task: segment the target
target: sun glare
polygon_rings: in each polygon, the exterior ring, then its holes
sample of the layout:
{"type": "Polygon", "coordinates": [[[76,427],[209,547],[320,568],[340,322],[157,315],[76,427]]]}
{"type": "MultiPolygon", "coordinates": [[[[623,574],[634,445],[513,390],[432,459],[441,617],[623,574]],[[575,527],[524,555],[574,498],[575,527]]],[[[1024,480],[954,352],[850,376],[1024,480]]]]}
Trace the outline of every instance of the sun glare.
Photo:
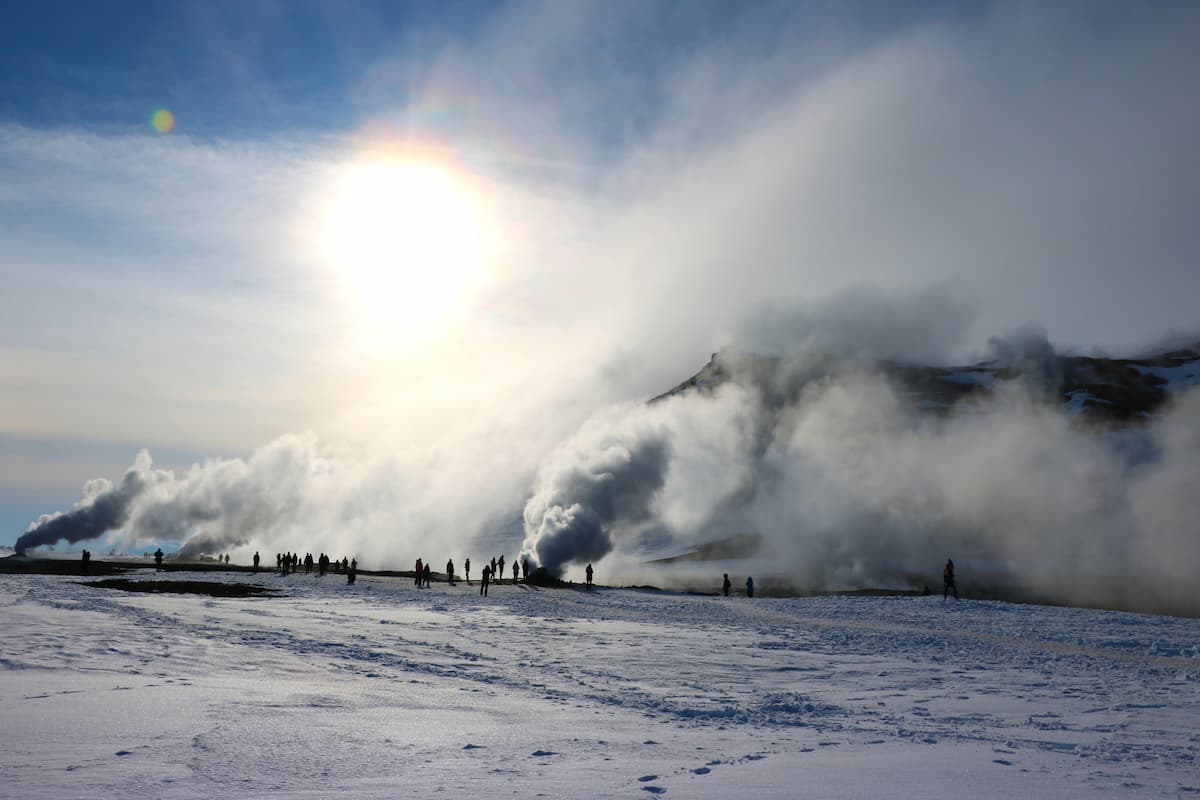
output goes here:
{"type": "Polygon", "coordinates": [[[437,161],[401,159],[353,162],[340,173],[328,201],[319,238],[326,261],[335,268],[360,320],[363,334],[375,339],[400,340],[436,335],[441,327],[463,312],[483,279],[485,254],[485,222],[480,199],[465,177],[437,161]]]}

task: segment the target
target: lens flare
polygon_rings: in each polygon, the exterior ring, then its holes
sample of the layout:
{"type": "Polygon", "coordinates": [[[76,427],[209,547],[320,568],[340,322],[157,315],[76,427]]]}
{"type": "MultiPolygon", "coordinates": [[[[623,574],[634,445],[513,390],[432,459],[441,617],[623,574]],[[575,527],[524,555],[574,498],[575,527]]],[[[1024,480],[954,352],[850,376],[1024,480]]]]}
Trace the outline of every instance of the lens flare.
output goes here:
{"type": "Polygon", "coordinates": [[[168,133],[173,130],[175,123],[175,118],[173,114],[170,110],[163,108],[159,108],[152,114],[151,121],[152,127],[160,133],[168,133]]]}

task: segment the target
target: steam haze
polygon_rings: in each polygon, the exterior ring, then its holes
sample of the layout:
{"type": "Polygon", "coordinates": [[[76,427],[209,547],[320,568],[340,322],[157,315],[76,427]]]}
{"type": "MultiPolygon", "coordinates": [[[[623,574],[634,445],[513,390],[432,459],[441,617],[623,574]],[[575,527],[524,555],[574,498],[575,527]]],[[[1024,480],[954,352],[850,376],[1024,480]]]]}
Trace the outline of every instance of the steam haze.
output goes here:
{"type": "MultiPolygon", "coordinates": [[[[1153,591],[1174,592],[1199,555],[1183,506],[1196,459],[1194,390],[1134,433],[1083,429],[1046,402],[1060,352],[1135,353],[1168,332],[1186,344],[1197,327],[1200,106],[1194,102],[1200,8],[1167,2],[1149,8],[997,5],[958,15],[925,13],[900,21],[793,4],[722,7],[721,24],[659,7],[511,3],[482,16],[468,34],[433,28],[362,68],[351,92],[362,126],[330,133],[297,127],[245,137],[187,131],[185,114],[170,141],[110,128],[0,121],[1,214],[0,277],[14,290],[0,304],[3,436],[22,443],[103,442],[106,452],[150,453],[112,465],[108,475],[24,530],[22,547],[103,538],[119,548],[173,540],[185,554],[294,550],[356,556],[365,569],[523,552],[569,578],[594,561],[602,578],[657,579],[643,561],[743,531],[763,536],[760,558],[807,588],[851,588],[936,573],[947,555],[1001,563],[1029,586],[1054,587],[1062,568],[1097,576],[1124,570],[1153,591]],[[487,203],[500,236],[488,268],[448,319],[397,334],[372,328],[310,241],[332,174],[377,138],[441,139],[487,203]],[[941,417],[919,413],[871,367],[874,359],[946,365],[992,358],[1027,375],[1023,385],[941,417]],[[648,401],[694,373],[719,349],[736,378],[715,390],[648,401]],[[780,374],[739,381],[736,353],[782,356],[780,374]]],[[[396,307],[420,309],[420,285],[400,285],[396,307]]],[[[24,465],[0,457],[0,476],[15,487],[24,465]]]]}

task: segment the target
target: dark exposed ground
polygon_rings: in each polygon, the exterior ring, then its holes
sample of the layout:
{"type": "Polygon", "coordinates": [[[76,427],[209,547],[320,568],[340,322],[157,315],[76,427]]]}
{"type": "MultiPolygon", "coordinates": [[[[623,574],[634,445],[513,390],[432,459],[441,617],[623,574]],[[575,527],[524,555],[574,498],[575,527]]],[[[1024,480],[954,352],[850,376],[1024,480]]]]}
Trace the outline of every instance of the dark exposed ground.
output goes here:
{"type": "Polygon", "coordinates": [[[214,597],[227,597],[240,598],[262,596],[275,596],[276,590],[260,586],[245,584],[232,584],[216,582],[159,580],[139,581],[122,578],[113,578],[89,582],[81,582],[81,585],[132,592],[187,594],[197,594],[214,597]]]}
{"type": "MultiPolygon", "coordinates": [[[[1155,591],[1155,587],[1140,587],[1114,578],[1065,576],[1056,589],[1039,591],[1019,585],[1010,576],[979,574],[974,581],[959,580],[959,595],[965,599],[1082,607],[1186,617],[1200,617],[1200,592],[1184,597],[1168,595],[1155,591]]],[[[138,559],[119,561],[91,560],[87,574],[82,571],[82,563],[75,559],[10,556],[0,559],[0,574],[51,574],[87,577],[136,574],[141,571],[154,571],[154,562],[138,559]]],[[[756,597],[781,597],[839,595],[854,596],[915,595],[924,593],[926,586],[932,595],[942,593],[941,582],[933,577],[904,576],[904,588],[863,587],[838,591],[830,591],[797,586],[784,578],[756,575],[756,597]]],[[[162,572],[225,572],[254,573],[250,566],[166,560],[162,572]]],[[[720,575],[715,573],[711,584],[669,582],[661,586],[623,586],[619,588],[667,590],[714,596],[720,592],[720,575]]],[[[531,574],[527,583],[530,588],[583,589],[582,584],[557,579],[539,570],[531,574]]],[[[126,579],[125,584],[145,583],[156,586],[195,584],[194,588],[173,590],[218,596],[251,596],[219,594],[201,587],[230,585],[191,581],[169,581],[160,578],[152,583],[126,579]]],[[[359,570],[358,575],[414,579],[413,571],[359,570]]],[[[111,581],[98,581],[90,584],[133,591],[173,591],[165,588],[141,588],[113,585],[111,581]]],[[[735,581],[734,594],[745,594],[739,580],[735,581]]],[[[435,582],[445,582],[444,573],[432,573],[435,582]]],[[[274,569],[260,569],[259,573],[272,576],[274,569]]],[[[343,574],[331,572],[328,578],[341,579],[343,574]]],[[[507,579],[493,585],[512,585],[507,579]]],[[[598,584],[596,588],[615,588],[598,584]]],[[[470,584],[478,586],[477,577],[470,584]]],[[[466,583],[460,576],[457,583],[466,583]]]]}

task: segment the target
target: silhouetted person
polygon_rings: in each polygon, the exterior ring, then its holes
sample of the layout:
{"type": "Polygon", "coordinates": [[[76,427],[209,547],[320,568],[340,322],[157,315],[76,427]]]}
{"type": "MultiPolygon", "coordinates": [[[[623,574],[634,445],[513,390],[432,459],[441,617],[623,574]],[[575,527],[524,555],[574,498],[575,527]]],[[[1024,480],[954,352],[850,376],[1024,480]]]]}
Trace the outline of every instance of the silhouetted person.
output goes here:
{"type": "Polygon", "coordinates": [[[430,588],[431,574],[431,567],[427,562],[424,567],[423,577],[424,583],[425,588],[430,588]]]}
{"type": "Polygon", "coordinates": [[[452,559],[448,559],[446,566],[447,581],[449,585],[454,585],[454,567],[452,559]]]}
{"type": "Polygon", "coordinates": [[[589,563],[586,568],[585,572],[586,576],[586,585],[589,590],[593,587],[593,566],[589,563]]]}
{"type": "Polygon", "coordinates": [[[723,576],[723,590],[724,596],[728,597],[730,592],[731,586],[731,582],[729,577],[726,572],[723,576]]]}
{"type": "Polygon", "coordinates": [[[161,571],[164,555],[162,550],[158,547],[154,555],[156,566],[156,571],[161,571]]]}
{"type": "Polygon", "coordinates": [[[947,599],[949,593],[952,590],[957,601],[959,598],[956,586],[953,560],[948,559],[944,568],[944,572],[943,576],[944,582],[944,589],[943,600],[947,599]]]}
{"type": "Polygon", "coordinates": [[[230,558],[229,554],[225,554],[224,558],[224,562],[227,566],[230,562],[230,558]]]}
{"type": "Polygon", "coordinates": [[[418,558],[415,564],[415,583],[419,588],[422,584],[423,578],[423,563],[422,559],[418,558]]]}
{"type": "Polygon", "coordinates": [[[260,554],[256,551],[253,557],[253,573],[256,574],[259,568],[260,562],[260,554]]]}
{"type": "Polygon", "coordinates": [[[524,558],[521,563],[522,578],[523,582],[528,583],[529,565],[528,558],[524,558]]]}
{"type": "Polygon", "coordinates": [[[498,560],[498,571],[493,571],[493,579],[494,579],[501,583],[505,573],[504,564],[505,560],[503,555],[501,555],[498,560]]]}
{"type": "Polygon", "coordinates": [[[347,584],[354,584],[356,580],[357,568],[357,562],[356,559],[351,562],[347,571],[347,584]]]}
{"type": "Polygon", "coordinates": [[[341,561],[341,568],[343,573],[347,571],[348,565],[348,560],[345,556],[341,561]]]}
{"type": "Polygon", "coordinates": [[[751,598],[754,596],[754,583],[752,577],[748,577],[746,583],[747,596],[751,598]]]}
{"type": "Polygon", "coordinates": [[[515,560],[512,564],[513,581],[513,585],[516,585],[518,583],[519,571],[519,564],[515,560]]]}
{"type": "Polygon", "coordinates": [[[488,595],[488,589],[491,572],[489,565],[485,564],[482,573],[480,594],[484,596],[488,595]]]}
{"type": "Polygon", "coordinates": [[[282,574],[283,570],[282,569],[282,554],[277,552],[277,565],[276,569],[277,573],[282,574]]]}
{"type": "Polygon", "coordinates": [[[467,582],[470,586],[469,571],[470,573],[470,559],[469,557],[464,560],[464,574],[467,582]]]}
{"type": "Polygon", "coordinates": [[[90,551],[84,549],[81,554],[82,566],[82,575],[88,575],[89,573],[90,551]]]}
{"type": "Polygon", "coordinates": [[[496,574],[496,558],[492,557],[490,564],[490,572],[489,579],[494,578],[496,574]]]}

